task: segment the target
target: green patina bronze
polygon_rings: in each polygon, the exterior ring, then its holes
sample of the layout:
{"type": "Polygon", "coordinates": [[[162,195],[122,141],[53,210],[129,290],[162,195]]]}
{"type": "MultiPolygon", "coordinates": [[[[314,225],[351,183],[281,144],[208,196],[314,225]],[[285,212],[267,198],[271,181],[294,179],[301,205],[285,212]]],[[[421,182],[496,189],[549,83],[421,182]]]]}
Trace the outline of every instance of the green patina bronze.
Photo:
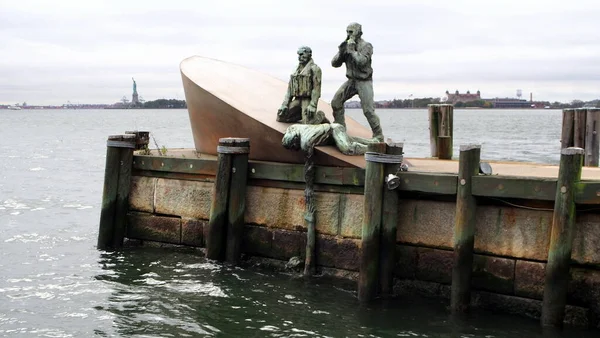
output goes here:
{"type": "Polygon", "coordinates": [[[137,85],[135,80],[133,79],[135,78],[132,78],[133,84],[133,94],[137,94],[137,85]]]}
{"type": "Polygon", "coordinates": [[[322,73],[320,67],[313,61],[311,47],[303,46],[297,50],[299,63],[295,71],[291,74],[287,90],[280,108],[277,114],[277,121],[281,122],[294,123],[301,121],[305,124],[318,124],[327,121],[322,112],[317,112],[318,101],[321,95],[321,83],[322,73]]]}
{"type": "Polygon", "coordinates": [[[341,67],[345,62],[347,82],[343,83],[334,96],[331,102],[335,122],[345,126],[345,116],[344,103],[358,93],[360,99],[363,112],[373,132],[373,136],[377,141],[382,142],[384,138],[379,118],[375,113],[373,88],[372,79],[373,70],[371,65],[373,50],[373,46],[368,42],[362,39],[362,26],[357,23],[351,23],[347,28],[347,39],[338,46],[338,51],[332,60],[331,65],[336,68],[341,67]]]}
{"type": "Polygon", "coordinates": [[[282,141],[282,144],[285,148],[293,150],[302,150],[306,152],[311,151],[316,146],[335,144],[338,149],[345,155],[362,155],[366,152],[368,141],[358,138],[347,135],[345,126],[335,123],[330,124],[324,123],[316,125],[295,124],[287,128],[282,141]]]}

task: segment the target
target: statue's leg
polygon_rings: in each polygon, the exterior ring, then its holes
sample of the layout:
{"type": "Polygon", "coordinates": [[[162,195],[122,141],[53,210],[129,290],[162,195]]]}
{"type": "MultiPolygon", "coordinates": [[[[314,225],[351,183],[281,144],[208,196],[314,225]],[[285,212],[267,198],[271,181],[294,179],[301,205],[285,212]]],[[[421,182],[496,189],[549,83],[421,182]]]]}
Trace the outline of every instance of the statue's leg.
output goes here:
{"type": "Polygon", "coordinates": [[[309,120],[306,115],[306,109],[310,103],[310,99],[308,98],[300,98],[302,99],[298,99],[300,103],[301,111],[301,123],[304,124],[311,124],[309,120]]]}
{"type": "Polygon", "coordinates": [[[277,121],[279,122],[290,123],[295,123],[302,119],[302,107],[300,101],[301,100],[296,99],[292,101],[291,102],[287,111],[283,114],[277,116],[277,121]]]}
{"type": "Polygon", "coordinates": [[[334,123],[336,123],[346,126],[345,121],[345,116],[344,103],[358,93],[354,85],[354,81],[347,80],[338,90],[335,94],[331,102],[334,118],[334,123]]]}
{"type": "Polygon", "coordinates": [[[376,115],[374,107],[374,97],[373,86],[372,81],[356,81],[356,88],[361,102],[361,106],[364,114],[372,130],[373,138],[381,142],[383,142],[384,139],[379,117],[376,115]]]}
{"type": "Polygon", "coordinates": [[[342,125],[334,123],[335,124],[331,124],[333,138],[338,149],[341,152],[346,155],[362,155],[367,151],[367,146],[354,141],[346,132],[346,129],[342,125]]]}

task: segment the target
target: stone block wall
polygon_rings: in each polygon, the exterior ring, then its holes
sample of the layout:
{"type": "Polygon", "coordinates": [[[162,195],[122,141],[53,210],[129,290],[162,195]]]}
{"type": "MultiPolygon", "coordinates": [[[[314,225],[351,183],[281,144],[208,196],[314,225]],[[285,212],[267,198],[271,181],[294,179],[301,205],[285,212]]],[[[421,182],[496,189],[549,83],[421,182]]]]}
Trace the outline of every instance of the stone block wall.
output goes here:
{"type": "MultiPolygon", "coordinates": [[[[543,295],[544,273],[552,219],[552,211],[533,210],[503,206],[478,206],[472,286],[474,290],[541,301],[543,295]]],[[[209,217],[213,182],[206,182],[134,176],[131,188],[127,238],[202,247],[209,217]]],[[[430,282],[446,285],[451,283],[453,232],[456,203],[432,200],[400,199],[398,207],[398,225],[395,275],[400,279],[430,282]]],[[[302,190],[255,186],[249,186],[247,190],[243,252],[249,255],[282,260],[305,255],[306,231],[303,220],[304,198],[302,190]]],[[[317,212],[317,266],[358,272],[359,267],[364,196],[358,194],[316,192],[317,212]]],[[[569,304],[587,307],[600,315],[600,221],[600,215],[588,213],[578,213],[572,259],[580,266],[572,269],[572,279],[569,295],[569,304]]]]}

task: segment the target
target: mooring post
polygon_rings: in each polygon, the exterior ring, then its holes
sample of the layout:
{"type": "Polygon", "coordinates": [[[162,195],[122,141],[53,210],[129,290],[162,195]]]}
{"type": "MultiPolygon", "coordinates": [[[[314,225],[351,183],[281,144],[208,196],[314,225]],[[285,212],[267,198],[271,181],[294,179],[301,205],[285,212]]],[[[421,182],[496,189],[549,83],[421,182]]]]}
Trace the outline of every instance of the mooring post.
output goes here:
{"type": "Polygon", "coordinates": [[[439,104],[439,124],[439,134],[437,138],[437,154],[439,159],[451,159],[453,154],[453,106],[449,104],[439,104]]]}
{"type": "Polygon", "coordinates": [[[572,147],[574,144],[574,123],[575,109],[563,109],[562,125],[561,136],[561,149],[572,147]]]}
{"type": "Polygon", "coordinates": [[[140,150],[148,147],[149,143],[149,140],[150,132],[146,131],[126,131],[125,134],[131,134],[135,135],[136,145],[136,150],[140,150]]]}
{"type": "Polygon", "coordinates": [[[438,143],[439,129],[439,111],[440,109],[438,104],[429,104],[428,107],[429,124],[430,138],[430,157],[438,157],[438,146],[437,141],[438,143]]]}
{"type": "Polygon", "coordinates": [[[585,135],[586,125],[587,109],[583,108],[578,108],[574,110],[574,137],[573,135],[574,140],[573,147],[585,148],[585,135]]]}
{"type": "Polygon", "coordinates": [[[385,154],[386,148],[386,143],[371,143],[368,147],[368,151],[365,155],[366,163],[364,198],[361,253],[358,289],[358,299],[361,301],[368,301],[375,298],[378,286],[380,238],[382,214],[383,191],[384,177],[384,165],[379,158],[378,154],[385,154]]]}
{"type": "Polygon", "coordinates": [[[430,153],[431,157],[436,157],[440,159],[451,159],[453,151],[453,106],[450,104],[429,104],[428,107],[430,136],[430,153]]]}
{"type": "Polygon", "coordinates": [[[232,166],[232,155],[229,149],[231,147],[236,147],[236,138],[220,138],[217,149],[218,157],[218,167],[212,191],[212,196],[206,242],[206,255],[208,259],[221,260],[225,258],[225,249],[227,234],[227,221],[228,213],[227,209],[230,186],[232,166]]]}
{"type": "MultiPolygon", "coordinates": [[[[399,202],[398,192],[390,187],[383,187],[383,211],[381,237],[381,241],[380,260],[381,264],[380,269],[380,288],[382,296],[387,297],[393,295],[393,279],[395,263],[395,256],[397,232],[398,214],[398,200],[399,202]]],[[[387,142],[387,156],[384,172],[385,177],[398,174],[402,161],[403,147],[403,143],[397,143],[387,142]]]]}
{"type": "Polygon", "coordinates": [[[569,266],[571,258],[574,228],[576,215],[575,195],[581,176],[584,150],[575,146],[561,150],[561,155],[552,223],[552,228],[545,275],[545,283],[542,307],[541,325],[546,326],[560,327],[563,323],[567,297],[567,290],[569,278],[569,266]]]}
{"type": "MultiPolygon", "coordinates": [[[[115,244],[115,227],[117,222],[122,220],[117,218],[117,210],[122,213],[123,208],[121,203],[118,200],[120,179],[119,178],[122,166],[124,168],[122,153],[121,149],[125,148],[127,153],[132,147],[131,139],[122,135],[112,135],[108,137],[103,192],[97,248],[102,249],[112,248],[115,244]]],[[[122,199],[125,192],[123,187],[120,192],[120,198],[122,199]]],[[[129,172],[131,169],[131,162],[129,162],[129,172]]],[[[125,226],[119,223],[119,227],[125,226]]]]}
{"type": "Polygon", "coordinates": [[[461,145],[460,150],[456,210],[454,230],[454,255],[452,275],[451,296],[451,310],[454,312],[464,312],[468,310],[470,305],[470,290],[473,260],[473,253],[476,221],[475,217],[476,213],[476,201],[471,191],[472,185],[472,177],[478,175],[479,171],[480,155],[481,145],[461,145]]]}
{"type": "Polygon", "coordinates": [[[585,154],[584,165],[589,166],[598,167],[599,163],[600,149],[599,136],[598,134],[600,130],[600,109],[596,108],[587,108],[586,124],[585,149],[585,154]]]}
{"type": "Polygon", "coordinates": [[[248,156],[250,148],[250,140],[246,138],[235,139],[235,144],[221,150],[228,151],[232,156],[231,182],[229,191],[227,231],[226,261],[232,264],[238,264],[241,256],[241,248],[244,226],[244,218],[246,202],[246,193],[248,170],[248,156]]]}
{"type": "Polygon", "coordinates": [[[136,148],[136,135],[130,134],[126,134],[121,136],[123,144],[120,149],[119,160],[119,172],[116,202],[115,221],[112,246],[114,248],[122,248],[126,230],[127,218],[127,214],[129,207],[129,196],[131,184],[131,176],[133,164],[133,153],[136,148]]]}

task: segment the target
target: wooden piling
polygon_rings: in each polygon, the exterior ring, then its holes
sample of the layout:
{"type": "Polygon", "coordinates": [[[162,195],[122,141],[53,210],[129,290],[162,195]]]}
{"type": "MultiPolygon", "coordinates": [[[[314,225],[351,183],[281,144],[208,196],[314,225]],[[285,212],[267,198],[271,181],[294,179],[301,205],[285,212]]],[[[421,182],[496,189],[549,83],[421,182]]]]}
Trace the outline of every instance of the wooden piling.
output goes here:
{"type": "Polygon", "coordinates": [[[428,107],[429,122],[430,140],[430,157],[438,157],[438,145],[437,145],[439,133],[439,113],[440,109],[438,104],[429,104],[428,107]]]}
{"type": "Polygon", "coordinates": [[[541,325],[559,327],[563,325],[567,296],[567,290],[569,278],[569,267],[571,256],[575,221],[576,215],[575,196],[581,177],[584,149],[571,147],[562,150],[557,184],[548,257],[546,268],[544,293],[542,307],[541,325]]]}
{"type": "Polygon", "coordinates": [[[439,107],[439,115],[440,113],[439,121],[440,125],[439,128],[439,132],[437,144],[438,152],[438,159],[451,159],[453,154],[453,106],[448,104],[440,104],[439,107]]]}
{"type": "Polygon", "coordinates": [[[442,159],[447,160],[452,158],[452,138],[449,136],[438,136],[438,140],[437,144],[438,150],[438,159],[442,159]]]}
{"type": "Polygon", "coordinates": [[[116,199],[116,205],[112,246],[114,248],[122,248],[126,231],[127,217],[127,213],[129,209],[129,196],[131,184],[131,176],[133,165],[133,152],[136,147],[136,135],[130,134],[126,134],[121,136],[123,144],[120,149],[119,160],[119,168],[118,185],[116,199]]]}
{"type": "MultiPolygon", "coordinates": [[[[119,188],[119,174],[121,170],[122,155],[121,148],[131,148],[131,143],[125,140],[124,135],[110,135],[107,141],[107,148],[102,203],[99,226],[99,231],[97,244],[97,248],[103,250],[108,248],[112,248],[114,244],[115,228],[117,217],[117,205],[120,204],[119,210],[122,214],[123,204],[118,202],[119,188]]],[[[121,187],[120,198],[122,199],[125,193],[125,187],[121,187]]],[[[131,163],[128,170],[131,171],[131,163]]]]}
{"type": "Polygon", "coordinates": [[[587,109],[583,108],[579,108],[574,110],[574,134],[573,139],[574,137],[573,147],[585,148],[585,135],[586,125],[587,109]]]}
{"type": "MultiPolygon", "coordinates": [[[[390,297],[393,293],[393,279],[395,264],[395,257],[398,219],[398,208],[399,200],[397,191],[384,186],[383,191],[383,213],[380,246],[380,289],[382,297],[390,297]]],[[[385,177],[391,174],[394,175],[398,174],[401,165],[403,150],[403,143],[394,143],[388,142],[386,152],[390,157],[385,165],[384,172],[385,177]]]]}
{"type": "Polygon", "coordinates": [[[480,145],[461,145],[460,150],[456,210],[454,230],[454,257],[452,275],[451,298],[451,308],[452,312],[464,312],[468,310],[470,305],[470,290],[473,260],[473,252],[476,221],[475,222],[476,206],[476,201],[471,192],[472,182],[472,177],[478,175],[479,171],[480,153],[481,148],[480,145]]]}
{"type": "Polygon", "coordinates": [[[599,162],[600,150],[599,135],[598,135],[600,127],[600,109],[596,108],[588,108],[586,117],[585,140],[585,152],[584,165],[588,166],[599,167],[599,162]]]}
{"type": "Polygon", "coordinates": [[[126,131],[125,134],[131,134],[135,135],[136,147],[135,149],[138,150],[148,148],[149,142],[150,133],[147,131],[126,131]]]}
{"type": "Polygon", "coordinates": [[[225,255],[227,221],[228,214],[227,209],[230,186],[232,166],[232,156],[229,152],[229,147],[235,146],[235,138],[221,138],[217,147],[218,157],[218,167],[212,191],[212,196],[208,228],[206,242],[206,255],[208,259],[219,260],[223,260],[225,255]]]}
{"type": "Polygon", "coordinates": [[[378,285],[379,269],[380,232],[381,230],[382,208],[384,177],[384,164],[378,161],[378,154],[385,154],[386,148],[386,143],[371,143],[368,147],[368,151],[365,155],[366,161],[364,195],[364,201],[360,265],[358,289],[358,297],[359,301],[369,301],[375,298],[378,285]]]}
{"type": "Polygon", "coordinates": [[[574,144],[574,123],[575,109],[563,109],[562,125],[561,138],[561,149],[572,147],[574,144]]]}
{"type": "Polygon", "coordinates": [[[238,264],[241,256],[241,247],[244,225],[244,218],[246,202],[246,193],[248,170],[248,157],[250,144],[250,140],[246,138],[238,138],[232,146],[226,148],[232,156],[232,161],[231,180],[229,192],[228,209],[226,257],[226,261],[232,264],[238,264]]]}
{"type": "Polygon", "coordinates": [[[453,106],[449,104],[430,104],[428,106],[430,138],[430,151],[431,157],[437,157],[441,159],[448,159],[452,158],[453,148],[453,106]]]}

